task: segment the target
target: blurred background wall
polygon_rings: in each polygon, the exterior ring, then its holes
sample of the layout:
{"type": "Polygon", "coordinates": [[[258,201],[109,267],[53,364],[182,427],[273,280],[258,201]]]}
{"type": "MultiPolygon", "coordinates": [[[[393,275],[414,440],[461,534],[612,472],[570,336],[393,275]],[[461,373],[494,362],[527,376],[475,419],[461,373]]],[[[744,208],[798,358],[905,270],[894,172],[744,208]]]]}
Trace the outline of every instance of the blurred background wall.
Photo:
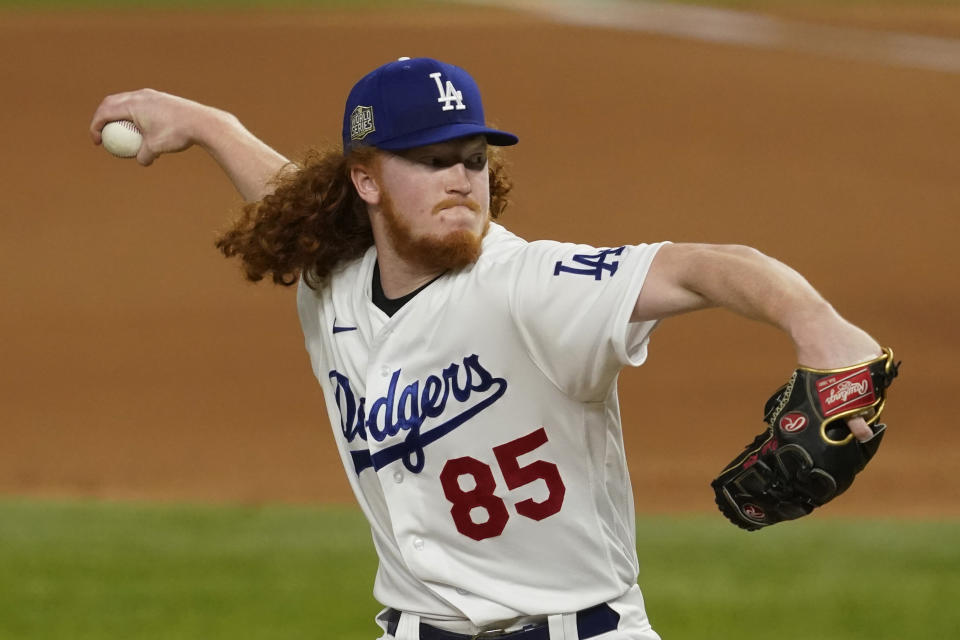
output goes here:
{"type": "MultiPolygon", "coordinates": [[[[592,14],[623,16],[604,26],[578,24],[576,14],[545,13],[541,4],[507,7],[444,5],[355,9],[40,11],[6,7],[0,10],[1,173],[5,187],[0,209],[0,494],[246,501],[351,501],[299,330],[292,291],[242,282],[238,267],[217,255],[212,240],[241,204],[213,162],[198,149],[160,159],[148,170],[93,147],[86,128],[96,105],[109,93],[149,86],[218,106],[237,114],[253,132],[295,160],[311,145],[337,140],[345,95],[359,75],[398,56],[434,56],[466,67],[483,86],[487,117],[523,140],[508,155],[517,189],[503,222],[527,239],[550,238],[606,245],[663,240],[751,244],[799,269],[847,317],[893,348],[904,364],[887,412],[890,431],[870,470],[831,512],[931,516],[960,515],[960,493],[951,474],[960,464],[951,400],[957,388],[958,250],[960,88],[957,8],[943,4],[890,6],[770,5],[752,42],[693,37],[682,29],[653,28],[650,6],[597,5],[592,14]]],[[[774,330],[715,310],[664,322],[655,333],[647,365],[620,378],[625,429],[639,512],[713,510],[708,481],[760,427],[762,403],[795,366],[791,345],[774,330]]],[[[741,21],[743,14],[713,14],[703,20],[741,21]]]]}

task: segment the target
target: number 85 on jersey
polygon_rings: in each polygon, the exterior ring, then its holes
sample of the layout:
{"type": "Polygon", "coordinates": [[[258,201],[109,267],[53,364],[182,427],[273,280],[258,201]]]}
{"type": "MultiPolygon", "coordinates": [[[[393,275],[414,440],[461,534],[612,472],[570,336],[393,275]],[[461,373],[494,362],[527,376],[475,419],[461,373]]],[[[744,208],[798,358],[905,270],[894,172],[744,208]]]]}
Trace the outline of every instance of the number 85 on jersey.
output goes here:
{"type": "MultiPolygon", "coordinates": [[[[450,512],[459,533],[478,541],[501,535],[510,517],[506,503],[495,494],[496,480],[490,465],[470,456],[448,459],[441,472],[440,479],[445,497],[452,505],[450,512]],[[460,482],[466,475],[473,479],[472,487],[465,490],[464,485],[470,486],[470,481],[460,482]]],[[[515,503],[517,515],[539,521],[561,511],[565,493],[565,486],[556,463],[539,460],[520,466],[519,457],[535,450],[549,441],[542,427],[526,435],[493,448],[493,452],[508,489],[512,491],[541,479],[546,483],[547,497],[539,502],[529,498],[515,503]]]]}

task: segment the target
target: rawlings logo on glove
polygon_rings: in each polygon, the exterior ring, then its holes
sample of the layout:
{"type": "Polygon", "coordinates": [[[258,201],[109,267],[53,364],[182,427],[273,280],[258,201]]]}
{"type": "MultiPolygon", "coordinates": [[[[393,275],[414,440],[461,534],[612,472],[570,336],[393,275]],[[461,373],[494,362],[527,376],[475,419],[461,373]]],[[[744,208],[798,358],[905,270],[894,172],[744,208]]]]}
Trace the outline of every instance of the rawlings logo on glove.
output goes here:
{"type": "Polygon", "coordinates": [[[764,411],[764,420],[769,426],[711,483],[721,512],[736,525],[751,530],[803,516],[839,495],[851,485],[855,476],[875,454],[886,426],[877,422],[884,407],[887,388],[897,375],[900,363],[894,363],[892,350],[887,347],[881,357],[843,369],[829,371],[800,367],[793,374],[790,380],[767,401],[764,411]],[[858,442],[846,426],[846,419],[862,414],[875,435],[866,442],[858,442]]]}

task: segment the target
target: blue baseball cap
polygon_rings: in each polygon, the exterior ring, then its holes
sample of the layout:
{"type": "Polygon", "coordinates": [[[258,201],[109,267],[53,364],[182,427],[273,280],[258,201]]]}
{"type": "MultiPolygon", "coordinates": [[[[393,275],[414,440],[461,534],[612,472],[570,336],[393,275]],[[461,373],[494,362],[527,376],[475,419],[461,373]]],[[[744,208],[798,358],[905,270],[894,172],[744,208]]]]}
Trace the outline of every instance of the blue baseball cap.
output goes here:
{"type": "Polygon", "coordinates": [[[517,135],[486,127],[479,88],[471,76],[463,69],[431,58],[401,58],[374,70],[358,81],[349,94],[345,107],[342,132],[344,153],[359,146],[368,146],[393,151],[428,145],[466,136],[484,135],[489,143],[496,146],[508,146],[518,143],[517,135]]]}

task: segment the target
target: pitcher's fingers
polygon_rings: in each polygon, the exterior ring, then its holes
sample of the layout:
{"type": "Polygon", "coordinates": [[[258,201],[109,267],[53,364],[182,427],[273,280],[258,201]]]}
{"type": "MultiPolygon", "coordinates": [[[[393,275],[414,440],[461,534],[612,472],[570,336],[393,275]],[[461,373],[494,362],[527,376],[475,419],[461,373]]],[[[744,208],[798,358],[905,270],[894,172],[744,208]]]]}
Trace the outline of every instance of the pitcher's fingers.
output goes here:
{"type": "Polygon", "coordinates": [[[874,432],[867,424],[863,417],[855,417],[847,420],[847,425],[851,432],[858,441],[863,442],[869,441],[874,436],[874,432]]]}
{"type": "Polygon", "coordinates": [[[101,144],[101,129],[109,122],[119,120],[131,120],[133,119],[127,104],[128,99],[135,92],[124,92],[106,96],[96,108],[92,117],[89,127],[89,133],[94,144],[101,144]]]}
{"type": "Polygon", "coordinates": [[[122,117],[109,115],[115,111],[115,106],[114,96],[107,96],[98,106],[94,113],[89,126],[89,133],[94,144],[101,144],[101,130],[107,123],[113,120],[123,119],[122,117]]]}
{"type": "Polygon", "coordinates": [[[136,157],[137,162],[141,165],[145,167],[149,166],[153,163],[157,156],[150,148],[150,146],[145,140],[141,145],[136,157]]]}

